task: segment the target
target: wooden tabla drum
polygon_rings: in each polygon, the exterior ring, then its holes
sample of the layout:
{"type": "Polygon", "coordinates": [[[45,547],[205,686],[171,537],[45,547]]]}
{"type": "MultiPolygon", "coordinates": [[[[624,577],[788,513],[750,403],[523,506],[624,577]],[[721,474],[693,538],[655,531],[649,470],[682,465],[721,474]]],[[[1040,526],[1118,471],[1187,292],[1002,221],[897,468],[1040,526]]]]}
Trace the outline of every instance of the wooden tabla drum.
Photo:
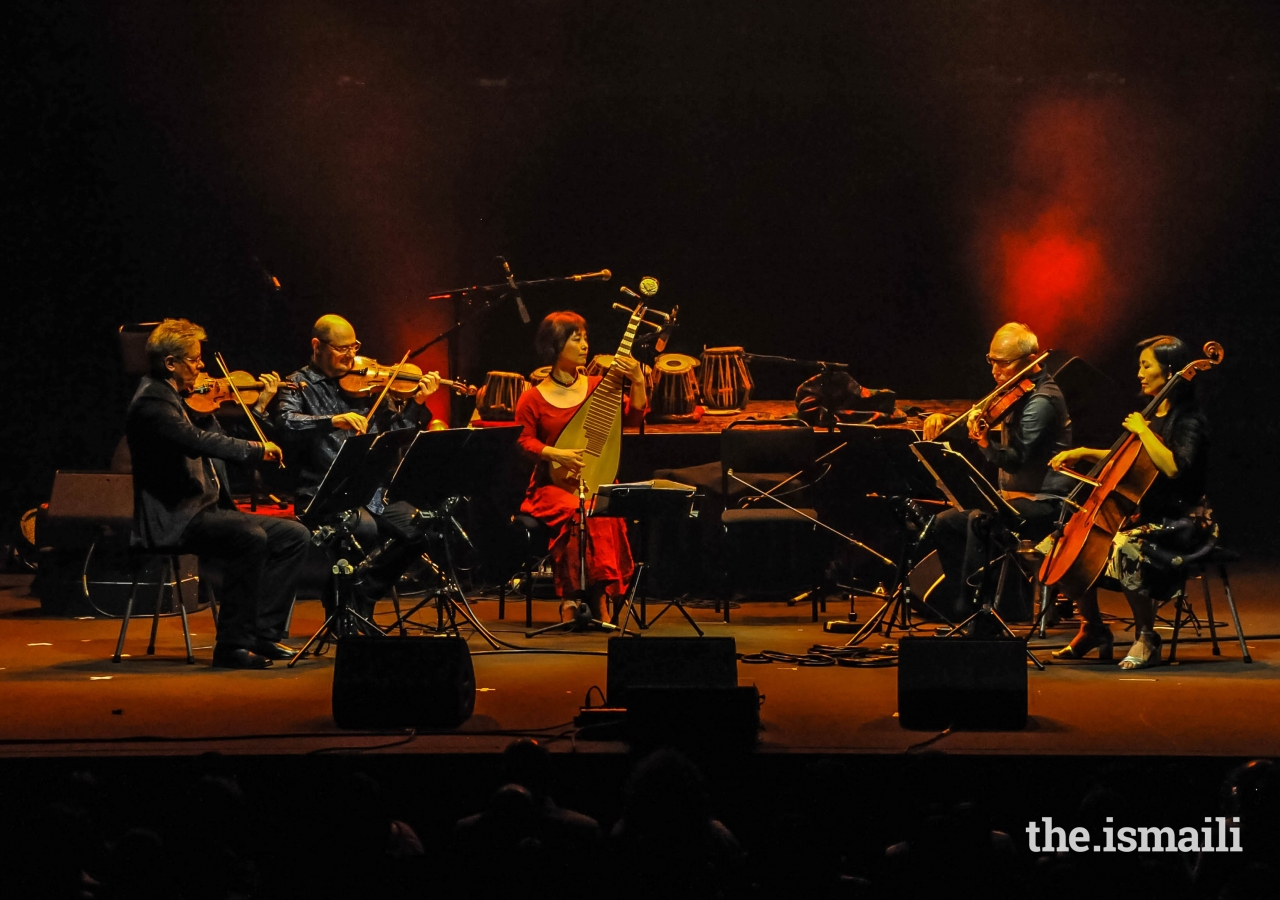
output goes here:
{"type": "Polygon", "coordinates": [[[737,413],[744,410],[749,400],[754,384],[748,369],[742,347],[721,347],[717,348],[704,348],[701,360],[702,371],[700,380],[703,403],[708,415],[721,415],[737,413]]]}
{"type": "Polygon", "coordinates": [[[537,368],[531,372],[529,380],[531,385],[537,385],[550,376],[552,369],[552,365],[545,365],[537,368]]]}
{"type": "Polygon", "coordinates": [[[518,373],[494,371],[488,373],[484,384],[476,393],[476,411],[480,419],[486,421],[513,421],[517,403],[520,397],[529,387],[529,383],[518,373]]]}
{"type": "Polygon", "coordinates": [[[648,416],[649,421],[681,421],[692,417],[698,402],[698,384],[694,368],[700,364],[696,358],[682,354],[671,353],[661,355],[656,359],[654,369],[654,383],[651,401],[651,410],[648,416]]]}

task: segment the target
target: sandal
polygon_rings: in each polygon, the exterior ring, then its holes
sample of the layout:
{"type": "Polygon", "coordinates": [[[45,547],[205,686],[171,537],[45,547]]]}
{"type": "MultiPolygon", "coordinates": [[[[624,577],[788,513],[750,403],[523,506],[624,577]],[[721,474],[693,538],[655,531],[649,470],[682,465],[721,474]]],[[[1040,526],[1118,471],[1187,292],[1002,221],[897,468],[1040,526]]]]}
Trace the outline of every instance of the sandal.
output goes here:
{"type": "Polygon", "coordinates": [[[1114,651],[1114,637],[1110,629],[1104,624],[1082,623],[1079,632],[1065,648],[1053,651],[1051,655],[1055,659],[1080,659],[1096,648],[1100,659],[1105,660],[1113,659],[1114,651]]]}
{"type": "Polygon", "coordinates": [[[1132,645],[1128,654],[1121,661],[1119,665],[1121,669],[1130,670],[1150,668],[1161,664],[1161,639],[1155,632],[1143,630],[1139,633],[1138,638],[1132,645]],[[1138,655],[1138,648],[1142,648],[1142,654],[1138,655]]]}

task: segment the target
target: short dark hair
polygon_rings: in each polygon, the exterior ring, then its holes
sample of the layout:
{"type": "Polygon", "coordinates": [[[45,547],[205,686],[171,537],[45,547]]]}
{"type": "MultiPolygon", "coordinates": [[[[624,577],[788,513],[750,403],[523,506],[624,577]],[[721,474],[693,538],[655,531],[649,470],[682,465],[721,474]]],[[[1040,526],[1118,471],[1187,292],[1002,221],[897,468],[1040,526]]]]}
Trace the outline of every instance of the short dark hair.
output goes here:
{"type": "Polygon", "coordinates": [[[555,363],[568,340],[576,332],[587,335],[587,325],[585,319],[574,311],[555,311],[547,315],[539,325],[535,338],[535,350],[540,363],[546,365],[555,363]]]}

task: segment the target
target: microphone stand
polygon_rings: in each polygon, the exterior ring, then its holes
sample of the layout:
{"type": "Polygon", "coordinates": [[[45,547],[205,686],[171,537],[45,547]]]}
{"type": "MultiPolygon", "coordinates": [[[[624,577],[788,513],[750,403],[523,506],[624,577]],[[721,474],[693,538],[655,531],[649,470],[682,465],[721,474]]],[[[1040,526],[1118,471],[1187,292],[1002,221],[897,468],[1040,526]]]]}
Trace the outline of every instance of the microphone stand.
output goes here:
{"type": "Polygon", "coordinates": [[[557,623],[526,633],[526,638],[532,638],[538,635],[555,631],[582,631],[593,630],[607,632],[618,631],[618,626],[593,617],[590,612],[587,561],[588,550],[587,499],[585,482],[579,479],[578,492],[579,552],[580,570],[579,577],[578,605],[573,617],[569,621],[557,623]]]}
{"type": "Polygon", "coordinates": [[[471,312],[455,321],[453,325],[409,353],[408,359],[415,358],[436,344],[451,338],[477,316],[493,307],[510,296],[518,295],[520,288],[539,285],[578,282],[586,280],[607,280],[611,275],[608,269],[598,273],[524,280],[512,279],[493,284],[469,286],[430,292],[426,300],[462,300],[469,306],[474,306],[471,312]]]}

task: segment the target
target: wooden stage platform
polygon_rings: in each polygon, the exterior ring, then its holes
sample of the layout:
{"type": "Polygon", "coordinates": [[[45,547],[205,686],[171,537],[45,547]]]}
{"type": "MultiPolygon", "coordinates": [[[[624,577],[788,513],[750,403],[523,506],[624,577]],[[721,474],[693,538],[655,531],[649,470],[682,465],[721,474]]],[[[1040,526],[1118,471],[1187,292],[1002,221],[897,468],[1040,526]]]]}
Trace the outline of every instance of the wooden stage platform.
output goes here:
{"type": "MultiPolygon", "coordinates": [[[[214,750],[229,754],[284,755],[341,749],[403,753],[490,754],[502,749],[514,734],[541,734],[554,750],[618,755],[624,745],[579,739],[571,722],[592,685],[605,687],[606,637],[595,633],[525,639],[520,602],[499,622],[493,598],[474,604],[483,621],[505,640],[522,647],[575,653],[491,652],[479,637],[470,637],[479,689],[474,717],[453,732],[413,735],[342,732],[331,718],[332,655],[256,673],[211,669],[212,619],[207,611],[192,617],[197,665],[184,664],[179,620],[161,620],[156,657],[144,656],[150,619],[135,621],[122,664],[111,663],[119,621],[52,618],[42,615],[25,576],[3,576],[0,596],[0,756],[23,757],[193,754],[214,750]]],[[[1244,757],[1275,754],[1280,746],[1280,642],[1262,636],[1280,634],[1280,612],[1273,607],[1280,565],[1256,561],[1240,563],[1231,575],[1254,658],[1246,665],[1229,629],[1222,630],[1222,656],[1212,657],[1207,641],[1182,644],[1177,665],[1127,673],[1100,661],[1057,663],[1028,673],[1030,725],[1021,732],[954,732],[928,746],[932,753],[965,755],[1190,756],[1244,757]]],[[[739,682],[757,685],[764,698],[759,755],[831,753],[901,755],[933,735],[901,728],[895,715],[897,670],[739,664],[739,682]]],[[[709,607],[691,611],[710,635],[732,635],[740,652],[775,650],[802,654],[813,644],[845,641],[809,621],[809,608],[776,603],[745,603],[727,626],[709,607]]],[[[296,641],[320,625],[321,607],[317,601],[300,601],[292,624],[296,641]]],[[[649,633],[675,636],[693,635],[686,622],[670,612],[649,633]]],[[[1075,628],[1066,624],[1036,648],[1061,647],[1075,628]]],[[[537,601],[534,616],[544,625],[557,613],[555,602],[537,601]]],[[[1119,614],[1126,608],[1121,597],[1103,593],[1103,611],[1119,614]]],[[[860,599],[857,611],[864,622],[877,607],[860,599]]],[[[1218,619],[1229,619],[1215,579],[1218,619]]],[[[825,618],[840,618],[845,610],[833,600],[825,618]]],[[[382,603],[377,618],[388,622],[390,603],[382,603]]]]}

